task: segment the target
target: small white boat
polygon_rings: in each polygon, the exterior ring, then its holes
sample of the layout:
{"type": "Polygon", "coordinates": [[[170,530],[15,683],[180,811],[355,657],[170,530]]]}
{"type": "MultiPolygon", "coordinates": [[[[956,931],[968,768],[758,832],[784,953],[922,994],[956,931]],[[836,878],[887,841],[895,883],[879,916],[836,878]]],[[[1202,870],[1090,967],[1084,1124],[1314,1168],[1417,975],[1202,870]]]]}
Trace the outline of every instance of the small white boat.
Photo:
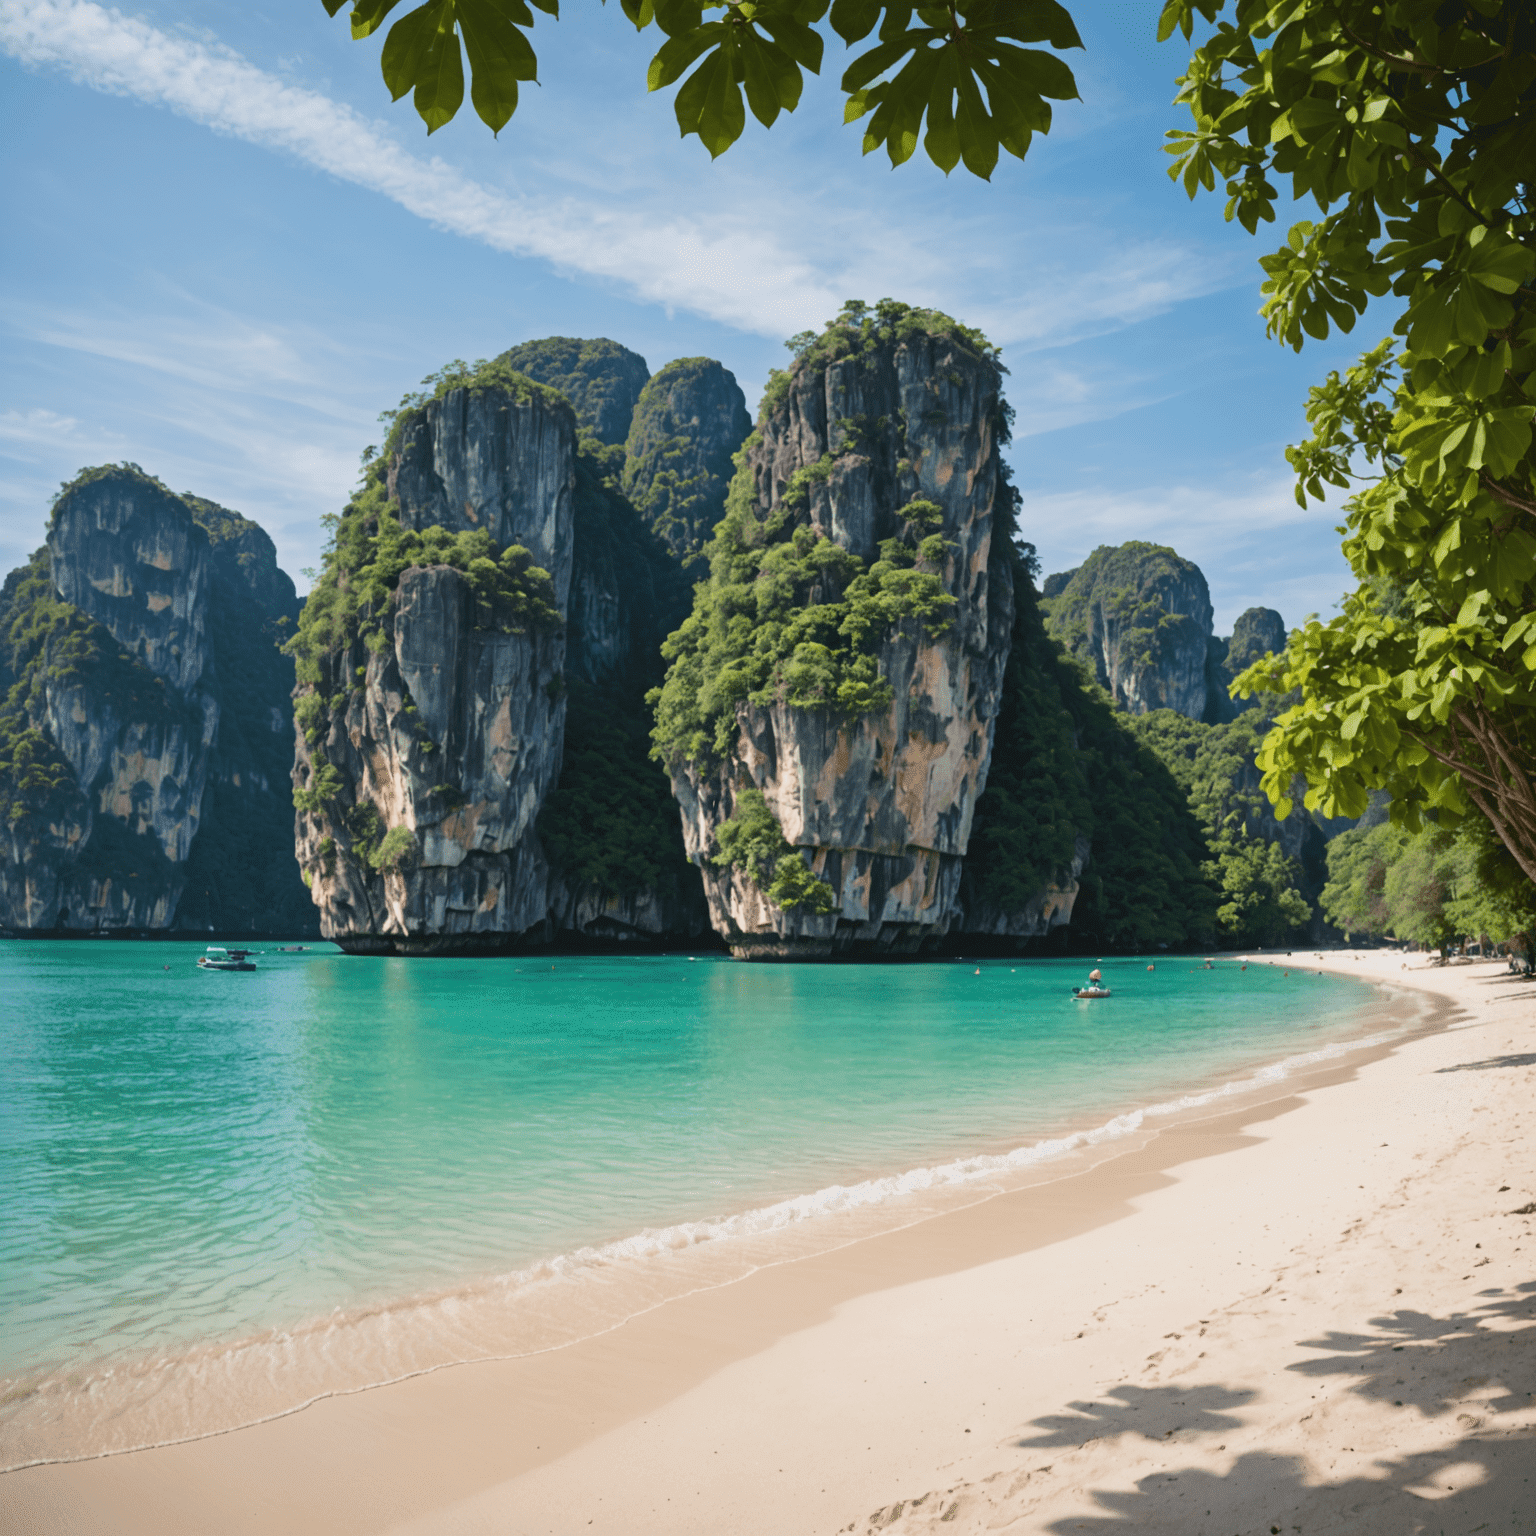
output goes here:
{"type": "Polygon", "coordinates": [[[1072,995],[1076,1000],[1087,1000],[1110,997],[1111,993],[1109,987],[1097,986],[1096,987],[1074,988],[1072,995]]]}
{"type": "Polygon", "coordinates": [[[199,968],[212,971],[253,971],[257,968],[249,956],[260,952],[244,949],[230,949],[219,946],[209,946],[204,954],[198,957],[196,963],[199,968]]]}

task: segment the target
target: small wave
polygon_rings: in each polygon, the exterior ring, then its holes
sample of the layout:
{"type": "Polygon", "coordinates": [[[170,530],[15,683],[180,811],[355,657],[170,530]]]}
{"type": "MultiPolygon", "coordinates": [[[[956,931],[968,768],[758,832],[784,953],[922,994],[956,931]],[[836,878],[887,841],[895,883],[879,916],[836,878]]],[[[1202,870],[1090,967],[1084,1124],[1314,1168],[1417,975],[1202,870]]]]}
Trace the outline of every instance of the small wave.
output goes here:
{"type": "Polygon", "coordinates": [[[1148,1119],[1192,1110],[1280,1082],[1298,1070],[1399,1039],[1402,1031],[1393,1030],[1333,1043],[1268,1064],[1248,1075],[1199,1092],[1123,1113],[1090,1129],[1062,1137],[1041,1140],[998,1154],[978,1154],[847,1185],[837,1184],[740,1213],[652,1228],[601,1245],[585,1246],[502,1278],[513,1287],[562,1276],[580,1268],[656,1257],[709,1243],[782,1232],[817,1219],[873,1208],[907,1196],[974,1183],[1015,1172],[1135,1133],[1148,1119]]]}

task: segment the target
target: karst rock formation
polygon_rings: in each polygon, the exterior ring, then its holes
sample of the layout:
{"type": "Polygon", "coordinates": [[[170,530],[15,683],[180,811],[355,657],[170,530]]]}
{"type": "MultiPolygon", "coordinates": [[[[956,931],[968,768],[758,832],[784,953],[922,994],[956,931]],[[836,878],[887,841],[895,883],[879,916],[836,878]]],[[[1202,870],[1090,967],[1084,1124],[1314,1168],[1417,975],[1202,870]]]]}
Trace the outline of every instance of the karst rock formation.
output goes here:
{"type": "Polygon", "coordinates": [[[85,470],[54,503],[45,547],[6,580],[4,592],[4,757],[0,770],[9,803],[0,868],[0,926],[15,932],[302,931],[310,923],[286,831],[292,664],[277,650],[298,609],[291,581],[277,568],[271,541],[253,522],[201,498],[178,496],[133,465],[85,470]]]}
{"type": "Polygon", "coordinates": [[[909,327],[844,356],[805,356],[797,363],[744,451],[736,490],[757,517],[771,523],[787,492],[804,494],[803,507],[784,523],[783,538],[797,525],[831,541],[868,567],[904,525],[903,508],[918,500],[941,509],[943,587],[953,600],[948,622],[938,634],[905,620],[880,639],[874,656],[892,697],[887,708],[860,714],[794,704],[786,697],[737,703],[730,747],[718,763],[679,759],[671,766],[688,852],[702,872],[713,925],[738,957],[799,957],[848,952],[913,953],[943,936],[961,917],[959,885],[976,803],[985,786],[1013,615],[1013,584],[1006,529],[998,525],[1000,372],[986,351],[961,337],[909,327]],[[721,833],[748,790],[762,793],[788,844],[831,889],[835,910],[825,913],[778,905],[746,868],[723,865],[714,857],[721,833]]]}

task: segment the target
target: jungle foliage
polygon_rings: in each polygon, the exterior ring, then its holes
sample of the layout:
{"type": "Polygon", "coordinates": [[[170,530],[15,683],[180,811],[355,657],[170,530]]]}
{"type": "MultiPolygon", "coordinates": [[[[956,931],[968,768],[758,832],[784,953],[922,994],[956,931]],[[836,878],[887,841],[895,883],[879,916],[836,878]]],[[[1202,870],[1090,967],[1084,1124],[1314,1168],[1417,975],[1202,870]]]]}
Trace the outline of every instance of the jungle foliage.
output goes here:
{"type": "Polygon", "coordinates": [[[732,376],[715,359],[681,358],[666,365],[646,384],[635,407],[626,440],[622,488],[654,532],[681,558],[689,559],[700,550],[720,518],[733,473],[733,456],[753,427],[741,391],[732,376]]]}
{"type": "Polygon", "coordinates": [[[635,406],[651,374],[644,358],[608,338],[551,337],[518,344],[496,358],[497,362],[559,392],[572,404],[579,425],[589,430],[606,446],[622,445],[628,435],[635,406]]]}
{"type": "MultiPolygon", "coordinates": [[[[1130,718],[1130,728],[1167,766],[1185,794],[1206,842],[1205,873],[1222,897],[1215,917],[1224,942],[1240,947],[1283,945],[1300,937],[1313,913],[1306,892],[1310,882],[1301,862],[1285,853],[1269,802],[1260,789],[1254,758],[1271,722],[1263,710],[1254,707],[1225,725],[1196,721],[1165,709],[1130,718]]],[[[1308,851],[1319,852],[1323,838],[1314,831],[1308,851]]]]}
{"type": "Polygon", "coordinates": [[[1450,829],[1428,824],[1416,832],[1390,822],[1344,833],[1328,846],[1328,881],[1321,895],[1324,914],[1350,936],[1389,937],[1442,949],[1465,936],[1511,942],[1529,958],[1536,956],[1536,891],[1485,818],[1472,814],[1450,829]]]}
{"type": "MultiPolygon", "coordinates": [[[[748,109],[767,127],[799,104],[806,72],[820,74],[825,47],[824,20],[850,49],[875,35],[878,41],[852,61],[841,77],[846,123],[869,117],[863,137],[864,154],[883,146],[894,166],[910,158],[918,145],[947,173],[962,161],[971,173],[989,179],[1002,149],[1022,160],[1034,134],[1050,131],[1053,101],[1078,96],[1071,70],[1056,53],[1083,46],[1069,14],[1054,0],[948,0],[932,6],[857,0],[619,0],[623,12],[639,31],[654,25],[667,37],[651,61],[646,84],[651,92],[682,82],[674,102],[682,136],[696,134],[714,158],[739,139],[748,109]],[[1042,41],[1058,52],[1018,46],[1042,41]]],[[[535,20],[530,4],[547,16],[558,17],[558,0],[426,0],[391,26],[380,54],[381,70],[393,100],[409,92],[430,133],[452,119],[464,101],[466,56],[472,73],[471,101],[480,118],[498,134],[518,108],[519,84],[537,79],[537,59],[528,36],[535,20]]],[[[377,31],[400,0],[351,0],[351,34],[360,40],[377,31]]],[[[349,0],[321,0],[334,17],[349,0]]]]}
{"type": "Polygon", "coordinates": [[[685,856],[679,814],[666,772],[650,756],[651,719],[644,697],[662,681],[661,641],[688,611],[689,591],[683,572],[619,488],[625,452],[584,433],[577,458],[573,587],[619,594],[619,627],[625,641],[617,661],[595,650],[574,607],[567,635],[568,694],[561,775],[538,819],[538,833],[549,863],[573,892],[592,885],[607,894],[630,898],[649,891],[665,902],[700,894],[698,875],[685,856]]]}
{"type": "Polygon", "coordinates": [[[978,802],[964,872],[967,909],[1018,910],[1069,871],[1079,837],[1091,839],[1091,855],[1082,874],[1068,937],[1078,947],[1144,950],[1207,945],[1215,932],[1218,896],[1206,873],[1206,844],[1181,788],[1165,764],[1128,728],[1128,718],[1077,660],[1067,656],[1047,634],[1035,582],[1038,572],[1030,545],[1014,545],[1015,619],[986,789],[978,802]]]}
{"type": "Polygon", "coordinates": [[[662,648],[669,665],[665,681],[648,699],[655,709],[654,747],[660,761],[711,764],[727,753],[737,728],[736,707],[741,701],[767,706],[781,700],[793,707],[826,709],[850,715],[882,710],[892,701],[892,689],[880,670],[876,652],[898,626],[909,622],[921,633],[933,636],[947,628],[954,602],[941,577],[949,545],[938,530],[942,511],[933,503],[916,499],[901,510],[898,533],[880,544],[878,559],[864,561],[809,527],[802,487],[814,474],[830,474],[831,460],[797,473],[778,506],[760,516],[743,453],[722,520],[704,551],[711,573],[697,588],[694,610],[662,648]]]}

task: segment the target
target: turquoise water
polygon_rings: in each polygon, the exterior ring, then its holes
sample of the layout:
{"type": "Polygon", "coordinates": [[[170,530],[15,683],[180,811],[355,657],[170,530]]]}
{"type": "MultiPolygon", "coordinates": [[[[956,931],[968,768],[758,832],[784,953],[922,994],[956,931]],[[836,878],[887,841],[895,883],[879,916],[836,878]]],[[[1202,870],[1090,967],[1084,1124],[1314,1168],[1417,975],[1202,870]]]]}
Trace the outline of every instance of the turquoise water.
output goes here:
{"type": "Polygon", "coordinates": [[[255,974],[201,974],[187,944],[0,943],[4,1077],[0,1082],[0,1371],[13,1375],[160,1352],[300,1322],[328,1311],[461,1284],[644,1230],[752,1211],[798,1196],[1061,1135],[1343,1037],[1375,994],[1360,983],[1220,961],[1210,972],[1185,959],[1105,962],[1113,1000],[1081,1005],[1066,996],[1082,962],[764,967],[687,957],[425,961],[265,953],[255,974]]]}

